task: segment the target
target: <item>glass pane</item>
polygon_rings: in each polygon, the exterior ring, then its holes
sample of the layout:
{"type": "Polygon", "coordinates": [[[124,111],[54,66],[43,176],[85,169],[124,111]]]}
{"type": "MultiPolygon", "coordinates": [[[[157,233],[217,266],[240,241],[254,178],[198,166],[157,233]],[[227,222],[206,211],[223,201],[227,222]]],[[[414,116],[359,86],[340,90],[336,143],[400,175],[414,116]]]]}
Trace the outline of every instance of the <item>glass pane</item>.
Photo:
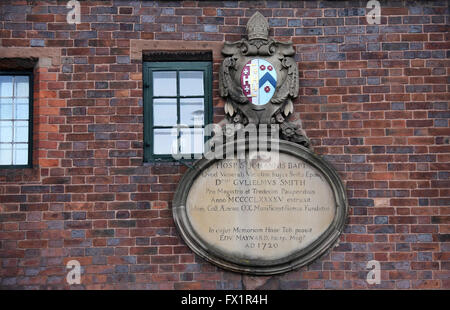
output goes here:
{"type": "Polygon", "coordinates": [[[17,98],[19,99],[15,99],[15,118],[18,119],[28,119],[29,115],[29,108],[28,99],[24,98],[17,98]]]}
{"type": "Polygon", "coordinates": [[[203,71],[180,71],[180,96],[200,96],[204,94],[203,85],[203,71]]]}
{"type": "Polygon", "coordinates": [[[12,115],[13,110],[12,99],[10,99],[0,98],[0,119],[4,120],[13,118],[13,113],[12,115]]]}
{"type": "Polygon", "coordinates": [[[186,154],[198,154],[203,153],[204,141],[204,132],[203,128],[182,128],[180,133],[181,139],[180,138],[181,149],[181,153],[186,154]]]}
{"type": "Polygon", "coordinates": [[[11,165],[12,163],[12,144],[0,144],[0,165],[11,165]]]}
{"type": "Polygon", "coordinates": [[[153,71],[153,96],[175,96],[177,95],[176,72],[174,71],[153,71]]]}
{"type": "Polygon", "coordinates": [[[185,98],[180,100],[180,112],[181,124],[188,125],[196,125],[203,126],[204,122],[204,98],[185,98]]]}
{"type": "Polygon", "coordinates": [[[176,99],[153,99],[153,122],[154,126],[173,126],[177,124],[177,104],[176,99]]]}
{"type": "Polygon", "coordinates": [[[27,76],[15,76],[15,89],[14,87],[15,92],[14,96],[19,97],[29,97],[29,77],[27,76]]]}
{"type": "Polygon", "coordinates": [[[154,154],[168,154],[168,155],[177,153],[177,139],[176,128],[171,129],[154,129],[154,154]]]}
{"type": "Polygon", "coordinates": [[[28,164],[28,145],[26,144],[16,144],[14,145],[13,154],[13,164],[16,165],[24,165],[28,164]]]}
{"type": "Polygon", "coordinates": [[[14,142],[28,142],[28,122],[20,121],[16,121],[14,125],[14,142]]]}
{"type": "Polygon", "coordinates": [[[12,142],[12,138],[13,122],[9,121],[0,121],[0,142],[12,142]]]}
{"type": "Polygon", "coordinates": [[[0,76],[0,97],[12,97],[13,95],[13,76],[0,76]]]}

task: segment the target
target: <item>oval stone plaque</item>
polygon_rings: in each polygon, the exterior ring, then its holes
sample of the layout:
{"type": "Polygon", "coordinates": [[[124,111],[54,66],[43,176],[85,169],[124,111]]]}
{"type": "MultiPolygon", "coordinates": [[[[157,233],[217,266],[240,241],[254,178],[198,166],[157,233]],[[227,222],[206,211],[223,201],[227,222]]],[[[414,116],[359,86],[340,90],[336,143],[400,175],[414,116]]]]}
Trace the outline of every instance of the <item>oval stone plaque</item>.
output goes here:
{"type": "Polygon", "coordinates": [[[247,152],[245,159],[230,159],[200,160],[183,176],[174,198],[173,210],[175,222],[184,240],[193,251],[204,258],[224,268],[245,273],[258,274],[273,274],[285,272],[311,262],[335,243],[343,228],[347,212],[347,206],[344,188],[340,179],[332,167],[319,157],[306,148],[287,141],[279,141],[280,151],[276,161],[269,164],[256,158],[247,152]]]}

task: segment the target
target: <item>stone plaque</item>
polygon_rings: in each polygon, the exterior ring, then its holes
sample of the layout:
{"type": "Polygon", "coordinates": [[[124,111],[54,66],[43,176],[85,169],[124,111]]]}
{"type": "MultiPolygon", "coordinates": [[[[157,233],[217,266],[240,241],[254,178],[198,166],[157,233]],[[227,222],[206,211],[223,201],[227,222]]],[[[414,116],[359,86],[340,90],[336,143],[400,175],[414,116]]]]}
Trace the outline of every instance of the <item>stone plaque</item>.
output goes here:
{"type": "Polygon", "coordinates": [[[244,159],[229,159],[199,160],[182,178],[175,196],[173,209],[175,221],[182,236],[187,243],[197,254],[222,267],[236,271],[255,274],[272,274],[284,272],[308,263],[335,243],[344,225],[347,208],[344,188],[334,169],[308,149],[291,142],[279,140],[280,152],[276,163],[268,163],[247,153],[244,159]]]}

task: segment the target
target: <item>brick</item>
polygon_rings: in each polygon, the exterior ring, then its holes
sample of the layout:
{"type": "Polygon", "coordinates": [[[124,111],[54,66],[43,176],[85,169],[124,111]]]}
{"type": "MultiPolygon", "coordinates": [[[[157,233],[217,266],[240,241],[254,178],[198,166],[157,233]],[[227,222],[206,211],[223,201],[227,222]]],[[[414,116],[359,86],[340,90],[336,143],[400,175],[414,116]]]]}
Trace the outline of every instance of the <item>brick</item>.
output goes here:
{"type": "Polygon", "coordinates": [[[26,218],[26,214],[22,213],[2,213],[4,214],[0,214],[0,222],[11,222],[24,221],[26,218]]]}
{"type": "Polygon", "coordinates": [[[32,22],[45,22],[49,23],[50,22],[54,22],[54,18],[55,16],[51,14],[41,14],[39,15],[27,15],[27,21],[32,22]]]}

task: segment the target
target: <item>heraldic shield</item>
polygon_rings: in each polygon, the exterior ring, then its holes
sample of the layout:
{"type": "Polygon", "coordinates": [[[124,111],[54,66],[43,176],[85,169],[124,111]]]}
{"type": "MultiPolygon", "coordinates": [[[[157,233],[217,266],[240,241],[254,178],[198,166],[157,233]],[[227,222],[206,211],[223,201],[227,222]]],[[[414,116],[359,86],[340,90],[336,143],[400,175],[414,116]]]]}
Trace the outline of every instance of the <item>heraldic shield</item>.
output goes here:
{"type": "Polygon", "coordinates": [[[272,64],[262,59],[253,59],[246,64],[243,69],[241,75],[241,86],[244,94],[253,105],[264,105],[269,102],[269,101],[275,93],[277,77],[276,72],[272,64]]]}

